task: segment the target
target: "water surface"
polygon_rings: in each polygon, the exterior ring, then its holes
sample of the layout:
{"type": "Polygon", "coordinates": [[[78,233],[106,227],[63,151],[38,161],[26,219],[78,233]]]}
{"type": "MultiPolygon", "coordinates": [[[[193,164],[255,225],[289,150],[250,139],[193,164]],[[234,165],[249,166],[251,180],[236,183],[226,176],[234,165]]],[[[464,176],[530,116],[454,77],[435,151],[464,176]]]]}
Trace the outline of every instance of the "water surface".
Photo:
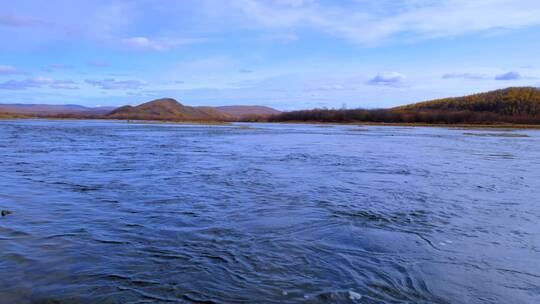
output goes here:
{"type": "Polygon", "coordinates": [[[154,125],[99,121],[54,121],[22,120],[0,122],[0,208],[15,212],[0,219],[0,302],[5,303],[450,303],[540,303],[540,131],[472,130],[429,128],[260,124],[222,126],[154,125]]]}

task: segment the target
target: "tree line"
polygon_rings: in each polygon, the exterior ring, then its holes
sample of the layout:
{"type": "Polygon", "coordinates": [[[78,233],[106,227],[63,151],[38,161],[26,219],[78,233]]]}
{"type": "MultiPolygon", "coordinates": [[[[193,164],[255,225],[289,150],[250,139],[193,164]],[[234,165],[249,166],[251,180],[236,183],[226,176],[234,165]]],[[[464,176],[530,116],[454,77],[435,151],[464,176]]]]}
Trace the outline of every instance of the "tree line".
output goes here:
{"type": "Polygon", "coordinates": [[[540,89],[529,87],[511,88],[484,93],[455,98],[448,98],[419,103],[388,109],[315,109],[286,112],[268,117],[261,117],[255,116],[245,117],[244,121],[289,122],[293,121],[304,122],[334,122],[343,123],[362,122],[385,123],[416,123],[439,124],[488,124],[501,123],[524,124],[540,124],[540,89]]]}
{"type": "Polygon", "coordinates": [[[501,115],[496,113],[483,111],[477,112],[464,110],[460,111],[454,110],[405,110],[383,109],[370,110],[360,109],[313,109],[311,110],[306,110],[286,112],[268,117],[246,117],[243,121],[292,122],[330,122],[345,123],[362,122],[385,123],[417,123],[440,124],[485,124],[502,123],[525,124],[540,124],[540,115],[501,115]]]}

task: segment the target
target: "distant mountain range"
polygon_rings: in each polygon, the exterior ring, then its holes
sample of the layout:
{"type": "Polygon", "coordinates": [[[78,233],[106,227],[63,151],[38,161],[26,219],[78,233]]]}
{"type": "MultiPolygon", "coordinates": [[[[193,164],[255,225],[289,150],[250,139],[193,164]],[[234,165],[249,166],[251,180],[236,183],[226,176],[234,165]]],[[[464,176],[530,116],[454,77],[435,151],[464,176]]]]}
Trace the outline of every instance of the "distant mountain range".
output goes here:
{"type": "Polygon", "coordinates": [[[36,104],[0,104],[0,113],[18,114],[27,115],[47,115],[70,114],[100,115],[106,114],[110,112],[116,108],[114,107],[86,107],[78,105],[58,105],[36,104]]]}
{"type": "Polygon", "coordinates": [[[52,117],[85,118],[98,118],[119,119],[142,120],[197,121],[229,121],[240,120],[252,116],[265,116],[278,114],[282,112],[272,108],[263,106],[245,106],[241,105],[212,107],[207,106],[193,107],[184,105],[171,98],[163,98],[141,104],[137,106],[123,106],[118,108],[112,107],[86,107],[78,105],[57,105],[35,104],[0,104],[0,117],[6,117],[10,115],[25,116],[52,117]]]}
{"type": "Polygon", "coordinates": [[[401,123],[450,124],[493,124],[500,123],[523,124],[540,124],[540,89],[532,87],[513,87],[509,88],[460,97],[447,98],[411,104],[388,109],[318,109],[283,112],[264,106],[244,106],[196,107],[186,106],[171,98],[164,98],[155,100],[136,106],[125,106],[117,108],[105,107],[90,108],[76,105],[50,105],[0,104],[0,117],[50,117],[73,118],[142,120],[183,121],[262,121],[281,122],[292,121],[315,122],[356,122],[401,123]]]}

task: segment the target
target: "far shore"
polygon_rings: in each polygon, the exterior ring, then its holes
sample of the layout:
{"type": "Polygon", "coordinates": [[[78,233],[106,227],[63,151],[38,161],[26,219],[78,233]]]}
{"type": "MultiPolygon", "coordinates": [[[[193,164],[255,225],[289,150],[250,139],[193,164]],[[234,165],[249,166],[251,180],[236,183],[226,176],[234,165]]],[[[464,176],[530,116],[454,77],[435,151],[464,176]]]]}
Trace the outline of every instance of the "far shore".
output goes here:
{"type": "Polygon", "coordinates": [[[282,124],[297,124],[320,125],[330,126],[333,125],[346,125],[369,126],[385,126],[418,127],[460,128],[469,129],[540,129],[540,125],[528,124],[511,124],[505,123],[483,124],[449,124],[437,123],[433,124],[427,123],[395,123],[373,122],[340,122],[306,121],[289,121],[271,122],[259,121],[255,122],[243,121],[179,121],[157,120],[136,120],[118,119],[96,118],[41,117],[5,116],[0,116],[0,120],[62,120],[66,121],[70,120],[75,121],[83,120],[96,121],[112,121],[123,122],[131,124],[168,124],[191,125],[230,125],[234,123],[259,123],[282,124]]]}
{"type": "Polygon", "coordinates": [[[332,122],[310,121],[281,121],[279,122],[261,122],[264,123],[291,124],[301,124],[324,125],[346,125],[369,126],[391,126],[414,127],[429,127],[452,128],[482,129],[540,129],[540,125],[528,124],[511,124],[505,123],[483,124],[451,124],[437,123],[433,124],[427,123],[395,123],[373,122],[332,122]]]}
{"type": "Polygon", "coordinates": [[[101,118],[83,118],[61,117],[0,117],[0,121],[5,120],[40,120],[63,121],[109,121],[122,122],[130,124],[174,124],[197,125],[229,125],[234,122],[220,121],[179,121],[157,120],[133,120],[123,119],[101,118]]]}

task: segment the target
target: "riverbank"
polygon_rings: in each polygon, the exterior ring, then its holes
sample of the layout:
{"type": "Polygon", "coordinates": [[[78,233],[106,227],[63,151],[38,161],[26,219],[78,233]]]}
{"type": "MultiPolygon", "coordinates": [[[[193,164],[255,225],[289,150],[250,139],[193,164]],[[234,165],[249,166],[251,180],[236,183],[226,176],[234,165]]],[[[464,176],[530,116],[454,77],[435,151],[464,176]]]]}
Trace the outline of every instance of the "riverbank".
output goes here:
{"type": "Polygon", "coordinates": [[[0,116],[0,120],[50,120],[67,121],[71,120],[76,121],[86,120],[93,121],[110,121],[123,122],[131,124],[168,124],[191,125],[231,125],[235,123],[259,123],[282,124],[299,124],[322,125],[330,126],[333,125],[346,125],[369,126],[426,127],[453,128],[462,129],[540,129],[540,125],[528,124],[509,124],[505,123],[483,124],[451,124],[411,123],[395,123],[373,122],[334,122],[312,121],[294,121],[266,122],[262,121],[258,122],[232,121],[179,121],[157,120],[133,120],[117,119],[95,118],[75,118],[53,117],[40,117],[18,116],[0,116]]]}
{"type": "Polygon", "coordinates": [[[233,122],[219,121],[170,121],[162,120],[164,121],[154,120],[129,120],[121,119],[99,118],[75,118],[53,117],[12,117],[4,117],[0,116],[0,120],[36,120],[59,121],[97,121],[116,122],[132,124],[174,124],[197,125],[229,125],[233,122]]]}
{"type": "MultiPolygon", "coordinates": [[[[130,120],[125,123],[132,124],[169,124],[190,125],[230,125],[234,122],[206,121],[171,121],[143,120],[130,120]]],[[[124,121],[126,120],[109,120],[112,121],[124,121]]]]}
{"type": "Polygon", "coordinates": [[[288,124],[300,124],[323,125],[342,125],[365,126],[390,126],[413,127],[430,127],[466,129],[540,129],[540,125],[524,124],[504,124],[500,123],[494,124],[440,124],[418,123],[405,123],[361,122],[332,122],[310,121],[285,121],[281,122],[267,122],[265,123],[288,124]]]}

